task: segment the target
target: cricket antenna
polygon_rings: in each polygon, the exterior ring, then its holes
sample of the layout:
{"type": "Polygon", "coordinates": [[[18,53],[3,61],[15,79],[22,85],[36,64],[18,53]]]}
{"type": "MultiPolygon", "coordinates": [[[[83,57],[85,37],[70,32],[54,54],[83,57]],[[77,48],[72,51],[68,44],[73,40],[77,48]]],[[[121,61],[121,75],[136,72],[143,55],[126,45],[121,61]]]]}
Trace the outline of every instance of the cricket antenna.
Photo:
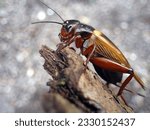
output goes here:
{"type": "Polygon", "coordinates": [[[41,1],[39,0],[40,2],[48,8],[52,10],[63,22],[65,21],[56,11],[41,1]]]}
{"type": "Polygon", "coordinates": [[[32,24],[45,23],[54,23],[62,25],[64,24],[59,22],[53,21],[39,21],[37,22],[32,22],[32,24]]]}

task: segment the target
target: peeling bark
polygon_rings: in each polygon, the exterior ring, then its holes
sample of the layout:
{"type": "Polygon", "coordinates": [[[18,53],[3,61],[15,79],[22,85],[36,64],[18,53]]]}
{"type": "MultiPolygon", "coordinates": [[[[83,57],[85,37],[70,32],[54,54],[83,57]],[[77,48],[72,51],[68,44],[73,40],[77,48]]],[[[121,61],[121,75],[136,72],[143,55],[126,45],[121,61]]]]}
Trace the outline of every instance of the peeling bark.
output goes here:
{"type": "Polygon", "coordinates": [[[121,98],[115,96],[111,90],[105,85],[100,81],[100,79],[97,74],[88,69],[85,69],[85,67],[83,64],[83,60],[74,50],[67,48],[63,49],[60,53],[56,54],[54,50],[52,50],[46,46],[42,46],[41,50],[40,51],[41,56],[45,59],[44,68],[52,77],[53,79],[49,81],[48,81],[47,85],[51,88],[48,94],[44,95],[43,102],[43,106],[46,112],[133,112],[131,108],[125,105],[121,98]]]}

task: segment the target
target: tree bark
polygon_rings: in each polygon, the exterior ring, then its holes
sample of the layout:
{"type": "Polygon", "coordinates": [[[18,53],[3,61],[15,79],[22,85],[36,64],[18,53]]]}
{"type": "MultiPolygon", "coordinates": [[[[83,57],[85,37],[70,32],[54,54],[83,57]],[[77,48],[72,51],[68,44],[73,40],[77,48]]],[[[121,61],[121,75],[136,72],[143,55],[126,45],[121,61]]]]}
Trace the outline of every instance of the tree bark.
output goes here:
{"type": "Polygon", "coordinates": [[[54,50],[51,49],[46,46],[42,46],[41,50],[40,51],[41,56],[45,59],[44,68],[49,74],[52,78],[52,79],[47,82],[47,84],[50,88],[50,89],[49,93],[45,94],[43,97],[42,103],[44,108],[46,112],[133,112],[131,108],[125,105],[121,98],[117,97],[116,96],[108,87],[102,83],[98,75],[90,70],[89,68],[85,69],[85,67],[83,64],[83,60],[74,50],[70,49],[67,47],[61,51],[62,52],[56,54],[54,50]]]}

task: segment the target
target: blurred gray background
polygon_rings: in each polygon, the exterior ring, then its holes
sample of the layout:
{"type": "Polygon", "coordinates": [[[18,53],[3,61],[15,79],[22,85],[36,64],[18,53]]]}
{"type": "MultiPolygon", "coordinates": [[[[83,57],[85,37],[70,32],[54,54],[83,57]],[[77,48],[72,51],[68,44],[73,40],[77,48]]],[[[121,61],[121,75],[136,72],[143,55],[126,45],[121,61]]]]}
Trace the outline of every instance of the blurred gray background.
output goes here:
{"type": "MultiPolygon", "coordinates": [[[[40,24],[32,25],[31,22],[43,20],[50,20],[61,21],[55,14],[44,6],[37,0],[0,0],[0,105],[0,112],[44,112],[41,103],[42,95],[50,89],[46,85],[46,83],[50,77],[42,67],[44,60],[40,57],[39,50],[42,44],[45,44],[54,49],[56,49],[56,45],[59,41],[58,35],[61,26],[52,24],[40,24]]],[[[106,34],[121,50],[125,55],[133,67],[138,73],[144,82],[147,88],[147,89],[144,93],[134,79],[128,86],[133,86],[132,88],[137,91],[146,95],[145,99],[139,96],[128,94],[128,102],[134,107],[136,112],[150,112],[150,102],[149,89],[150,79],[149,77],[150,69],[150,1],[149,0],[42,0],[48,5],[55,9],[64,19],[77,19],[96,28],[106,34]]]]}

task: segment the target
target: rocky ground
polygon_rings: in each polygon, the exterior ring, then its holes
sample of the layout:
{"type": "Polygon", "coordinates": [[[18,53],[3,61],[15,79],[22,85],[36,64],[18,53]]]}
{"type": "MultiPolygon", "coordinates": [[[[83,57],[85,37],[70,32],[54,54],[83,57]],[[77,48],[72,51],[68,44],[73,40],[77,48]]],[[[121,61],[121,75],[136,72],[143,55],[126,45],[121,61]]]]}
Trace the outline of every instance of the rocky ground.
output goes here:
{"type": "MultiPolygon", "coordinates": [[[[46,86],[46,82],[52,77],[49,77],[42,67],[44,60],[40,57],[39,50],[42,44],[45,44],[54,49],[56,49],[56,45],[59,41],[58,34],[60,30],[60,25],[48,24],[41,24],[33,25],[32,22],[42,20],[50,20],[61,21],[55,14],[44,6],[37,0],[0,0],[0,103],[1,101],[0,112],[44,112],[41,103],[42,95],[50,89],[46,86]]],[[[133,67],[138,73],[144,82],[147,88],[145,92],[141,90],[139,85],[134,80],[129,84],[134,90],[146,95],[146,98],[128,94],[125,96],[129,97],[128,102],[134,107],[136,112],[150,112],[150,101],[149,90],[150,78],[149,79],[150,68],[150,1],[146,0],[104,0],[54,0],[42,0],[61,14],[60,15],[65,19],[77,19],[83,22],[91,25],[97,29],[102,31],[121,49],[133,67]]]]}

